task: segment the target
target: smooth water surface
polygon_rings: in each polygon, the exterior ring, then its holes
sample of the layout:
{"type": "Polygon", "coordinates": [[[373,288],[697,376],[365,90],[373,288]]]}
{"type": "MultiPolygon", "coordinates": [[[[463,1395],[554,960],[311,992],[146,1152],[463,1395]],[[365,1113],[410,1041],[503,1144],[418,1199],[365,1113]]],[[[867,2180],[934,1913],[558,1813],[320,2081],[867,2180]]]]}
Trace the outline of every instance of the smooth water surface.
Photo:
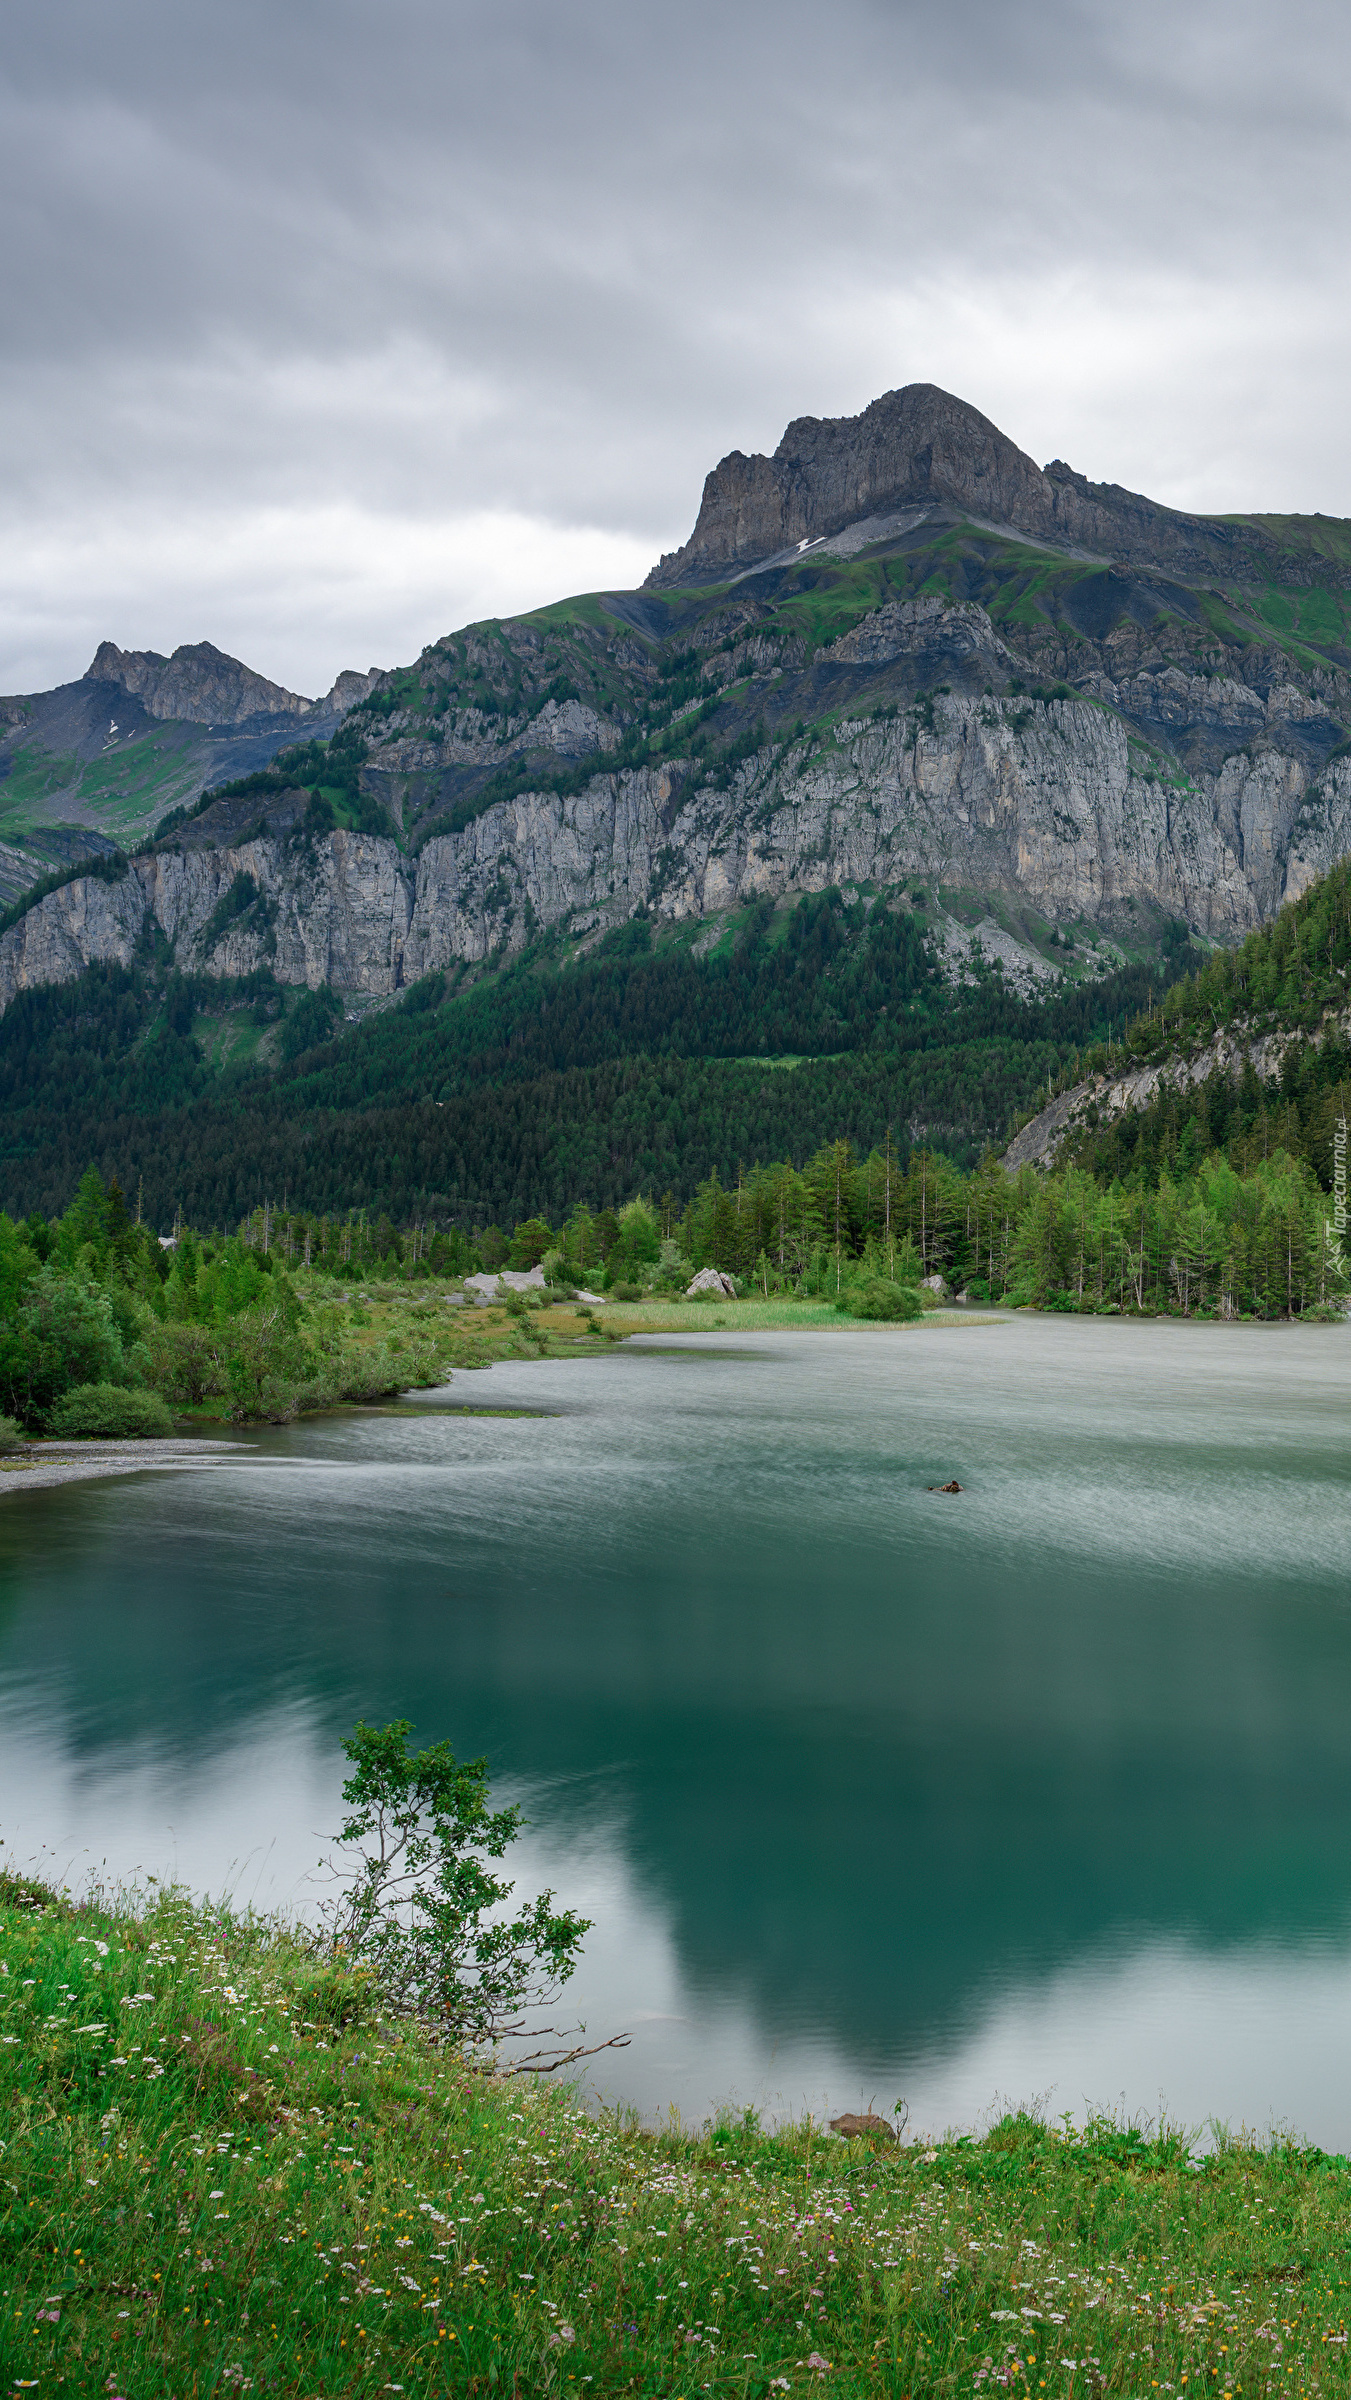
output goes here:
{"type": "Polygon", "coordinates": [[[819,1334],[651,1338],[584,1362],[513,1364],[455,1377],[434,1414],[356,1414],[264,1435],[237,1462],[199,1474],[153,1474],[0,1500],[0,1845],[69,1873],[174,1872],[198,1887],[293,1903],[339,1812],[340,1736],[356,1720],[401,1716],[491,1762],[533,1820],[526,1868],[597,1919],[572,1995],[593,2036],[631,2028],[632,2048],[597,2062],[602,2092],[699,2118],[724,2101],[784,2111],[908,2100],[916,2125],[976,2124],[999,2096],[1272,2124],[1351,2148],[1351,1332],[1042,1319],[819,1334]]]}

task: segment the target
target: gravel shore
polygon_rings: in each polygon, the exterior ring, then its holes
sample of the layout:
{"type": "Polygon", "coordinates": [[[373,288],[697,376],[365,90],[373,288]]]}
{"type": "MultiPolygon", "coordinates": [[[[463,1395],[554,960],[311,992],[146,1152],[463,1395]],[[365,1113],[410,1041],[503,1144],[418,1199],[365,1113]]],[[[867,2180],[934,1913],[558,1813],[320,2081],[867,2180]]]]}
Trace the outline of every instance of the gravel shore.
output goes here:
{"type": "Polygon", "coordinates": [[[221,1463],[247,1450],[249,1445],[235,1441],[169,1438],[126,1441],[94,1440],[74,1442],[36,1441],[19,1454],[0,1458],[0,1497],[33,1489],[153,1469],[198,1469],[221,1463]]]}

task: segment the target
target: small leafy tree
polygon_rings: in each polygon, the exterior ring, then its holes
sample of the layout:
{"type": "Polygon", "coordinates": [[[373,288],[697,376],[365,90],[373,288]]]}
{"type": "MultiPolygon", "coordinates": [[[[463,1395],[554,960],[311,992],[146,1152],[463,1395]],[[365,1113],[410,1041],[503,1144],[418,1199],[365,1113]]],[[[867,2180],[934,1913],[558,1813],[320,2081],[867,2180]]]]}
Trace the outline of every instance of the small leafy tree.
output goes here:
{"type": "Polygon", "coordinates": [[[44,1268],[28,1283],[17,1315],[0,1326],[0,1405],[30,1427],[42,1423],[56,1400],[72,1385],[117,1381],[124,1370],[123,1351],[108,1291],[93,1280],[44,1268]]]}
{"type": "MultiPolygon", "coordinates": [[[[523,1827],[520,1809],[490,1810],[486,1759],[458,1762],[448,1741],[411,1751],[408,1720],[377,1727],[359,1723],[343,1746],[354,1771],[342,1788],[349,1812],[336,1840],[348,1857],[327,1862],[345,1887],[326,1907],[326,1928],[335,1954],[372,1975],[387,2006],[434,2022],[451,2041],[468,2049],[490,2048],[507,2039],[558,2034],[558,2028],[527,2023],[534,2010],[551,2005],[574,1971],[579,1946],[592,1921],[555,1907],[549,1889],[509,1917],[504,1908],[515,1887],[493,1871],[523,1827]]],[[[586,2053],[534,2053],[520,2065],[550,2069],[586,2053]]]]}
{"type": "Polygon", "coordinates": [[[613,1279],[629,1281],[640,1279],[644,1270],[657,1262],[661,1251],[661,1237],[656,1219],[644,1200],[638,1196],[619,1212],[619,1238],[616,1247],[618,1255],[611,1254],[608,1261],[613,1279]]]}

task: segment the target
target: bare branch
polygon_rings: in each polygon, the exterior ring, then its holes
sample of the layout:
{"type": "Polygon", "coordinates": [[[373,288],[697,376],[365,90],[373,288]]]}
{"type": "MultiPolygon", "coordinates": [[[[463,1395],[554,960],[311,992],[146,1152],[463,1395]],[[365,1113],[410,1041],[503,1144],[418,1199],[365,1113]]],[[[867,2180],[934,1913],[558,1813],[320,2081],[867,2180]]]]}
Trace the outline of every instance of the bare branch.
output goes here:
{"type": "Polygon", "coordinates": [[[597,2055],[604,2051],[622,2049],[630,2046],[631,2034],[623,2033],[593,2044],[576,2046],[564,2052],[553,2053],[538,2051],[504,2066],[498,2065],[495,2070],[504,2077],[528,2073],[549,2074],[580,2059],[597,2055]]]}

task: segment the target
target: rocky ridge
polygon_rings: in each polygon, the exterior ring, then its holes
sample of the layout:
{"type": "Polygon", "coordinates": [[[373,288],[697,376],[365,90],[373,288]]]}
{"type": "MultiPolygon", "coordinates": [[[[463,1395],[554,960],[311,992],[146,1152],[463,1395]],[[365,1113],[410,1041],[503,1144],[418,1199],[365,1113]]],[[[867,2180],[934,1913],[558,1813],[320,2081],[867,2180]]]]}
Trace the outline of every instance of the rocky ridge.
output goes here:
{"type": "MultiPolygon", "coordinates": [[[[368,994],[395,992],[431,970],[487,957],[534,926],[561,924],[581,939],[645,906],[658,921],[713,917],[752,900],[849,885],[905,899],[912,889],[1018,893],[1048,920],[1119,936],[1141,909],[1181,918],[1215,940],[1234,942],[1351,847],[1351,756],[1316,767],[1288,734],[1307,698],[1278,685],[1265,696],[1225,679],[1200,685],[1217,718],[1262,734],[1212,767],[1181,772],[1151,755],[1112,708],[1098,699],[946,691],[753,750],[720,782],[676,760],[581,775],[574,790],[520,789],[412,851],[394,840],[336,830],[317,839],[303,830],[303,793],[287,795],[245,839],[238,830],[257,802],[221,803],[179,839],[133,861],[122,883],[77,879],[39,901],[0,940],[0,1007],[22,989],[73,976],[93,960],[131,961],[149,919],[171,943],[180,966],[235,976],[269,963],[280,981],[368,994]],[[202,948],[215,913],[239,873],[251,877],[260,898],[202,948]]],[[[905,658],[941,637],[950,663],[974,665],[974,682],[1000,663],[1001,644],[983,610],[925,600],[872,611],[840,643],[843,667],[905,658]]]]}
{"type": "MultiPolygon", "coordinates": [[[[1089,1075],[1056,1097],[1017,1132],[1004,1154],[1003,1163],[1011,1173],[1028,1166],[1044,1170],[1053,1168],[1065,1143],[1092,1125],[1147,1108],[1165,1088],[1179,1094],[1202,1087],[1216,1071],[1233,1083],[1250,1062],[1259,1080],[1266,1083],[1278,1076],[1286,1053],[1309,1039],[1300,1027],[1252,1032],[1239,1025],[1219,1029],[1208,1043],[1188,1053],[1179,1053],[1124,1070],[1108,1068],[1089,1075]]],[[[1351,1010],[1335,1018],[1344,1039],[1351,1029],[1351,1010]]]]}
{"type": "Polygon", "coordinates": [[[208,642],[179,646],[169,658],[151,651],[127,652],[106,640],[99,645],[84,680],[114,684],[137,698],[153,720],[199,723],[213,728],[241,726],[255,719],[338,715],[367,696],[379,672],[344,671],[323,699],[308,699],[272,682],[208,642]]]}
{"type": "MultiPolygon", "coordinates": [[[[710,477],[695,537],[638,592],[597,595],[443,637],[408,668],[338,682],[323,704],[289,694],[203,644],[165,658],[102,647],[93,665],[127,694],[110,734],[105,713],[88,737],[105,745],[192,698],[244,727],[263,723],[255,704],[343,711],[341,742],[352,784],[338,813],[310,750],[309,789],[278,790],[301,762],[259,779],[241,732],[229,769],[243,787],[196,812],[116,884],[73,884],[39,902],[0,939],[0,1001],[100,956],[129,957],[152,922],[185,965],[224,975],[270,964],[281,981],[388,995],[432,969],[521,947],[545,926],[583,943],[641,908],[668,925],[843,884],[888,907],[926,906],[954,975],[996,956],[1016,982],[1060,968],[1050,928],[1072,932],[1077,956],[1106,967],[1167,916],[1220,943],[1237,940],[1351,845],[1351,619],[1341,597],[1351,533],[1332,521],[1196,520],[1031,460],[977,412],[928,386],[912,386],[850,420],[798,420],[770,460],[728,460],[710,477]],[[1207,585],[1213,542],[1263,585],[1207,585]],[[257,892],[222,931],[221,900],[241,874],[257,892]],[[397,839],[350,827],[391,823],[397,839]]],[[[294,714],[265,721],[319,734],[339,720],[294,714]]]]}

